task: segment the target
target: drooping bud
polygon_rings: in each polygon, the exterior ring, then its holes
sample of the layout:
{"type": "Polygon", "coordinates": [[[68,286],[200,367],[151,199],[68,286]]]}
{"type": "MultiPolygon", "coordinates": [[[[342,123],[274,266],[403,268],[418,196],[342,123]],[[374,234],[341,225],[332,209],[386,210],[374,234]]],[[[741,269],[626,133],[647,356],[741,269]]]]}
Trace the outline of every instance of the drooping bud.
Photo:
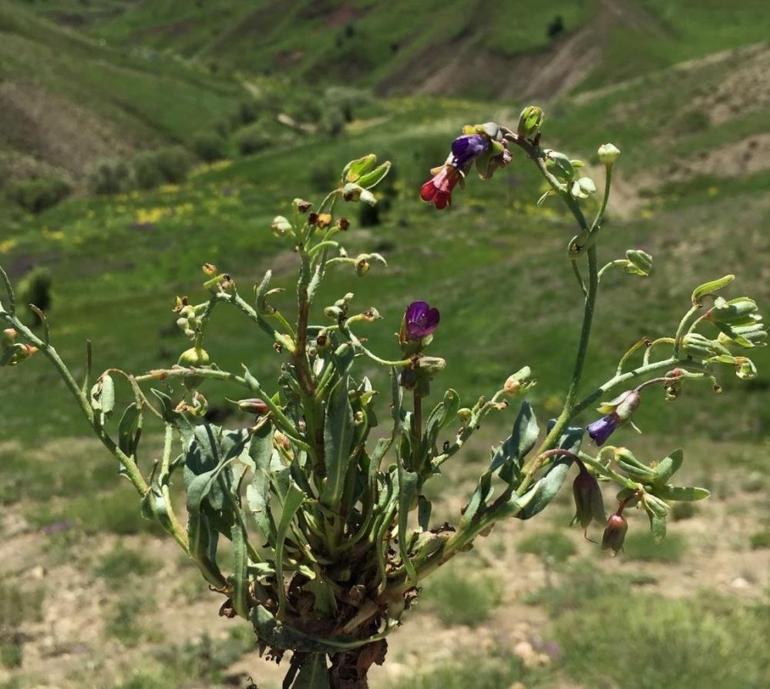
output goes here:
{"type": "Polygon", "coordinates": [[[627,263],[623,266],[624,272],[634,275],[645,277],[649,276],[652,268],[653,262],[652,256],[647,252],[640,250],[626,250],[626,259],[627,263]]]}
{"type": "Polygon", "coordinates": [[[615,555],[622,549],[625,538],[628,528],[627,520],[619,513],[614,513],[609,518],[602,537],[602,549],[611,549],[615,555]]]}
{"type": "Polygon", "coordinates": [[[469,422],[472,416],[472,410],[466,407],[462,407],[457,412],[457,417],[460,422],[465,425],[469,422]]]}
{"type": "Polygon", "coordinates": [[[635,390],[631,390],[624,394],[616,406],[614,410],[621,422],[628,420],[639,405],[641,401],[641,395],[639,391],[635,390]]]}
{"type": "Polygon", "coordinates": [[[301,213],[305,213],[309,212],[312,207],[312,203],[308,201],[299,198],[295,198],[292,203],[294,208],[301,213]]]}
{"type": "Polygon", "coordinates": [[[574,198],[583,199],[587,199],[592,194],[596,192],[596,186],[592,179],[584,176],[573,182],[571,189],[571,194],[574,198]]]}
{"type": "Polygon", "coordinates": [[[598,158],[601,163],[607,166],[611,166],[619,156],[621,152],[616,146],[611,143],[607,143],[600,146],[597,151],[598,158]]]}
{"type": "Polygon", "coordinates": [[[18,334],[16,330],[12,328],[7,328],[2,331],[2,336],[0,339],[1,344],[2,343],[3,347],[7,347],[13,344],[18,334]]]}
{"type": "Polygon", "coordinates": [[[521,111],[517,131],[518,135],[524,138],[531,139],[540,133],[544,118],[544,114],[541,108],[537,106],[528,106],[521,111]]]}
{"type": "Polygon", "coordinates": [[[208,262],[203,264],[202,269],[203,273],[209,277],[214,277],[217,273],[217,267],[213,264],[208,262]]]}
{"type": "Polygon", "coordinates": [[[268,405],[261,398],[240,399],[237,404],[240,410],[249,413],[261,416],[268,413],[269,409],[268,405]]]}
{"type": "Polygon", "coordinates": [[[574,521],[579,523],[584,530],[595,520],[600,523],[604,522],[606,518],[601,490],[597,480],[582,464],[579,473],[573,483],[573,494],[576,510],[574,521]]]}
{"type": "Polygon", "coordinates": [[[422,356],[417,359],[415,364],[417,368],[432,374],[442,371],[446,368],[446,360],[440,357],[426,356],[422,356]]]}

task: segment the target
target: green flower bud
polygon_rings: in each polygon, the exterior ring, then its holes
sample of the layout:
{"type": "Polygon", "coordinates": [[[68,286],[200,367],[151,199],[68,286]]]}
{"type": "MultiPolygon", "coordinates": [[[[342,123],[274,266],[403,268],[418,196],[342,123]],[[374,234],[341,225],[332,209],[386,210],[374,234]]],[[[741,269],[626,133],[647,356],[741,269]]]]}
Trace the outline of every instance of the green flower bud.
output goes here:
{"type": "Polygon", "coordinates": [[[592,194],[596,192],[596,186],[592,179],[588,177],[581,177],[572,184],[571,193],[574,198],[583,199],[587,199],[592,194]]]}
{"type": "Polygon", "coordinates": [[[210,362],[210,358],[206,350],[200,347],[193,347],[184,351],[180,356],[178,360],[178,364],[185,367],[200,367],[208,365],[210,362]]]}
{"type": "Polygon", "coordinates": [[[544,114],[541,108],[537,106],[528,106],[521,111],[517,131],[518,135],[524,138],[531,139],[540,133],[544,118],[544,114]]]}
{"type": "Polygon", "coordinates": [[[271,226],[273,233],[277,236],[282,236],[289,232],[293,229],[291,224],[288,219],[283,216],[277,216],[272,220],[271,226]]]}
{"type": "Polygon", "coordinates": [[[514,396],[520,392],[532,386],[533,383],[529,381],[531,374],[531,367],[525,366],[518,371],[507,378],[504,384],[503,389],[504,393],[509,396],[514,396]]]}
{"type": "Polygon", "coordinates": [[[597,151],[598,158],[601,163],[607,166],[611,166],[619,156],[621,152],[616,146],[611,143],[607,143],[600,146],[597,151]]]}
{"type": "Polygon", "coordinates": [[[466,407],[460,408],[457,412],[457,417],[459,421],[463,424],[467,424],[472,417],[472,409],[466,407]]]}
{"type": "Polygon", "coordinates": [[[626,259],[628,263],[623,267],[626,273],[637,275],[641,277],[646,277],[650,274],[653,262],[652,256],[646,252],[641,250],[628,250],[626,253],[626,259]]]}
{"type": "Polygon", "coordinates": [[[237,403],[240,410],[249,413],[261,416],[268,413],[269,408],[264,400],[257,398],[241,399],[237,403]]]}

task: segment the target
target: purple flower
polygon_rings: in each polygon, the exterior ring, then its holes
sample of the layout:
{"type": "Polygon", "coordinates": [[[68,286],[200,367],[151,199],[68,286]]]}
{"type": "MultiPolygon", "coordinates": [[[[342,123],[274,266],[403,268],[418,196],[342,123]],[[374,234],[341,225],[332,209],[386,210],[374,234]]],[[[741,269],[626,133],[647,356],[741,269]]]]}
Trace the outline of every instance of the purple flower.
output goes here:
{"type": "Polygon", "coordinates": [[[620,419],[615,412],[606,415],[600,419],[588,425],[586,429],[589,435],[598,447],[603,445],[620,424],[620,419]]]}
{"type": "Polygon", "coordinates": [[[488,137],[478,134],[460,136],[453,141],[451,148],[453,157],[452,164],[461,169],[466,168],[471,162],[475,158],[486,151],[490,143],[488,137]]]}
{"type": "Polygon", "coordinates": [[[439,310],[435,308],[431,308],[427,302],[423,301],[414,301],[407,307],[404,318],[404,328],[406,336],[408,340],[419,340],[433,333],[438,326],[440,318],[439,310]]]}

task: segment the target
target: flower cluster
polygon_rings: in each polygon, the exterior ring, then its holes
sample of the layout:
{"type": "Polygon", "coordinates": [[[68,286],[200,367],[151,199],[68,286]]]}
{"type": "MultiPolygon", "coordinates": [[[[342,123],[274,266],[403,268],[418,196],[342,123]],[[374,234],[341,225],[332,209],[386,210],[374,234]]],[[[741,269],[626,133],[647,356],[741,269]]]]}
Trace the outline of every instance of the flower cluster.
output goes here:
{"type": "Polygon", "coordinates": [[[482,125],[465,126],[462,134],[451,143],[451,151],[444,164],[431,170],[432,177],[422,185],[420,193],[422,200],[432,203],[438,209],[444,209],[450,205],[452,192],[457,183],[464,179],[474,162],[481,177],[487,179],[492,176],[495,170],[508,164],[511,160],[511,154],[503,137],[501,128],[493,122],[482,125]]]}

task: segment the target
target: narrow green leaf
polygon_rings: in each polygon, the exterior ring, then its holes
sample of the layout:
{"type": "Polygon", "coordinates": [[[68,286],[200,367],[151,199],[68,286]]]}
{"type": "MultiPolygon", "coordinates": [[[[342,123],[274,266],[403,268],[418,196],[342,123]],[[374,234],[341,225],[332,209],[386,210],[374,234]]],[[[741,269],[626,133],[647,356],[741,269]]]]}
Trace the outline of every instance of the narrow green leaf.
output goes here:
{"type": "Polygon", "coordinates": [[[416,496],[419,477],[416,473],[400,469],[398,475],[399,479],[398,490],[399,499],[398,524],[399,551],[408,576],[412,581],[416,580],[416,572],[408,554],[407,531],[409,514],[416,496]]]}
{"type": "Polygon", "coordinates": [[[283,554],[285,542],[291,522],[306,496],[301,489],[290,481],[287,491],[277,529],[275,549],[275,560],[276,576],[279,598],[278,617],[282,617],[286,607],[286,594],[283,576],[283,554]]]}
{"type": "Polygon", "coordinates": [[[512,433],[495,452],[491,460],[490,471],[500,470],[500,477],[511,486],[519,479],[523,459],[533,448],[538,438],[539,428],[532,407],[528,402],[523,401],[513,427],[512,433]]]}
{"type": "Polygon", "coordinates": [[[391,167],[391,161],[386,161],[370,172],[363,175],[359,178],[357,183],[362,187],[366,189],[371,189],[381,182],[387,175],[391,167]]]}
{"type": "Polygon", "coordinates": [[[118,445],[121,451],[130,457],[135,456],[142,432],[142,414],[135,403],[131,403],[125,410],[119,423],[118,430],[118,445]]]}
{"type": "Polygon", "coordinates": [[[683,449],[677,449],[672,452],[666,457],[661,460],[654,468],[655,476],[655,483],[666,484],[670,479],[680,468],[683,461],[683,449]]]}
{"type": "Polygon", "coordinates": [[[249,615],[248,592],[248,554],[246,541],[247,537],[242,524],[237,519],[232,528],[231,536],[233,556],[233,592],[231,598],[235,611],[243,618],[248,619],[249,615]]]}
{"type": "Polygon", "coordinates": [[[674,501],[696,501],[705,499],[710,496],[710,491],[704,488],[696,487],[686,487],[662,486],[655,489],[655,494],[662,499],[674,501]]]}
{"type": "Polygon", "coordinates": [[[735,275],[729,274],[718,279],[701,284],[693,290],[691,298],[693,305],[700,305],[704,297],[713,293],[727,286],[735,279],[735,275]]]}
{"type": "Polygon", "coordinates": [[[354,421],[352,409],[348,397],[348,379],[346,377],[339,380],[330,394],[324,427],[325,463],[327,476],[324,482],[321,494],[321,503],[330,509],[335,509],[338,505],[343,492],[348,471],[351,461],[351,455],[354,433],[354,421]]]}

